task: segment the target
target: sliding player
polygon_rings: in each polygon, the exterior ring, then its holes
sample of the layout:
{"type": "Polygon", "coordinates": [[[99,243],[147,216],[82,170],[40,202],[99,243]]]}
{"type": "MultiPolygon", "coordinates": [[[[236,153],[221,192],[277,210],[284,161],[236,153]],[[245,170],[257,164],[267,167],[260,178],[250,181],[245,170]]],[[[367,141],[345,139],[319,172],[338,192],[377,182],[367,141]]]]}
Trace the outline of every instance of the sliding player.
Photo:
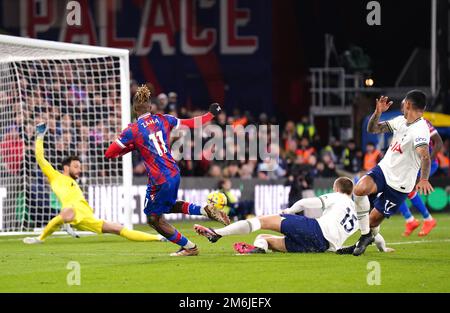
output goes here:
{"type": "MultiPolygon", "coordinates": [[[[416,207],[421,214],[424,220],[422,228],[418,235],[422,237],[428,235],[437,224],[435,219],[431,215],[421,198],[415,190],[408,194],[408,196],[413,206],[416,207]]],[[[437,171],[438,167],[437,155],[444,145],[441,137],[437,131],[429,121],[426,120],[430,133],[430,154],[431,162],[430,177],[437,171]]],[[[403,202],[399,209],[406,221],[405,230],[402,236],[409,236],[416,228],[420,226],[420,220],[415,219],[405,202],[403,202]]],[[[419,172],[419,178],[420,176],[420,170],[419,172]]]]}
{"type": "Polygon", "coordinates": [[[180,213],[192,215],[203,215],[227,225],[230,223],[228,216],[222,211],[215,209],[213,205],[208,205],[204,207],[190,203],[176,200],[180,182],[180,171],[176,162],[171,154],[169,141],[171,130],[181,125],[191,128],[194,128],[210,121],[222,110],[217,103],[212,104],[208,113],[200,117],[189,119],[179,119],[170,115],[153,114],[154,107],[150,102],[150,91],[145,85],[138,88],[133,100],[133,109],[138,117],[136,122],[131,124],[122,132],[117,140],[110,145],[105,154],[107,158],[119,157],[133,150],[137,150],[143,157],[149,180],[145,202],[144,211],[147,216],[148,224],[170,241],[180,246],[180,250],[170,256],[198,256],[197,246],[180,233],[164,219],[164,214],[171,213],[180,213]]]}
{"type": "Polygon", "coordinates": [[[66,158],[62,161],[63,172],[61,173],[53,168],[51,164],[44,158],[44,136],[47,130],[46,123],[39,123],[36,128],[36,132],[35,153],[38,164],[45,176],[48,178],[51,188],[60,201],[62,208],[61,212],[48,223],[39,237],[27,237],[22,240],[27,244],[34,244],[43,243],[48,236],[61,227],[64,223],[68,223],[77,229],[94,232],[98,234],[105,233],[109,233],[116,234],[133,241],[165,241],[163,237],[158,235],[154,235],[138,231],[130,230],[119,224],[98,219],[94,215],[93,210],[86,200],[76,180],[81,174],[81,165],[80,160],[77,156],[73,156],[66,158]]]}
{"type": "Polygon", "coordinates": [[[407,195],[416,187],[417,191],[426,195],[434,191],[428,180],[430,172],[431,161],[429,151],[430,132],[427,124],[423,118],[423,114],[426,106],[426,96],[422,91],[412,90],[403,98],[402,110],[404,114],[391,120],[379,123],[380,115],[389,109],[392,104],[387,97],[381,96],[376,103],[376,108],[368,123],[368,132],[373,133],[393,132],[392,142],[386,154],[379,164],[359,180],[354,189],[354,197],[361,233],[355,249],[353,255],[360,256],[372,242],[383,220],[390,217],[406,199],[407,195]],[[420,170],[420,181],[416,184],[419,168],[420,170]],[[375,209],[370,211],[372,205],[375,209]]]}
{"type": "MultiPolygon", "coordinates": [[[[223,236],[247,234],[261,229],[281,232],[284,236],[262,234],[257,236],[253,245],[245,243],[236,243],[233,248],[240,254],[259,253],[264,253],[270,250],[282,252],[320,252],[331,251],[341,253],[342,244],[358,229],[355,205],[351,198],[353,183],[350,179],[342,177],[335,180],[333,187],[334,193],[326,194],[319,197],[307,198],[297,201],[292,207],[285,210],[279,215],[262,216],[240,221],[220,229],[214,229],[194,224],[194,230],[200,235],[205,236],[210,242],[216,242],[223,236]],[[323,215],[316,219],[295,215],[305,209],[323,209],[323,215]]],[[[384,240],[380,235],[377,239],[379,251],[390,252],[394,250],[385,247],[384,240]]]]}

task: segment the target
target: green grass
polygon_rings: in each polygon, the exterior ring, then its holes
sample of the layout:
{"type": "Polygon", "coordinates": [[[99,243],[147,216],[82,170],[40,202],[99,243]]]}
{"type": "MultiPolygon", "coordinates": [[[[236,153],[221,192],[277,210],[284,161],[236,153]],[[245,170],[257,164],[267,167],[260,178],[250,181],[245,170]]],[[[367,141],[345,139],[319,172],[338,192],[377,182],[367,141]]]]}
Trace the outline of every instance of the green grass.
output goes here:
{"type": "MultiPolygon", "coordinates": [[[[212,244],[192,231],[192,223],[176,223],[178,229],[198,244],[201,253],[198,257],[182,258],[169,257],[168,253],[178,249],[172,243],[135,243],[113,235],[89,236],[78,239],[63,237],[51,237],[42,245],[29,246],[22,243],[20,237],[0,237],[0,292],[281,292],[450,292],[450,218],[448,214],[436,215],[438,225],[429,236],[422,238],[417,237],[417,230],[410,238],[404,238],[400,235],[403,230],[403,219],[397,215],[383,224],[382,233],[388,243],[406,243],[391,245],[397,250],[392,254],[380,253],[372,245],[362,257],[340,256],[332,253],[314,254],[294,254],[272,253],[265,255],[236,256],[231,245],[237,241],[252,242],[256,234],[222,238],[218,243],[212,244]],[[66,278],[70,270],[66,268],[69,261],[78,261],[81,267],[81,286],[67,286],[66,278]],[[373,286],[367,285],[368,261],[378,261],[381,267],[381,284],[373,286]],[[409,243],[417,240],[421,243],[409,243]]],[[[355,234],[347,243],[352,243],[358,238],[355,234]]],[[[219,226],[214,221],[206,225],[219,226]]],[[[149,230],[145,225],[138,229],[149,230]]]]}

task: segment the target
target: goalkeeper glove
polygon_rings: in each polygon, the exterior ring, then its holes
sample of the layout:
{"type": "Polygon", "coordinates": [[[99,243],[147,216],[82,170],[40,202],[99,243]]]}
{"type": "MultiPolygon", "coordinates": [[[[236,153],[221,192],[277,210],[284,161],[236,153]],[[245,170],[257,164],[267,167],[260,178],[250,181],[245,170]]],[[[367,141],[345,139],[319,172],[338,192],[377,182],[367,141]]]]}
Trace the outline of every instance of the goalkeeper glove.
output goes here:
{"type": "Polygon", "coordinates": [[[219,104],[218,103],[214,103],[210,105],[209,112],[215,116],[217,116],[221,111],[222,110],[219,104]]]}
{"type": "Polygon", "coordinates": [[[43,138],[45,134],[47,131],[47,125],[44,123],[40,123],[36,125],[36,136],[39,138],[43,138]]]}
{"type": "Polygon", "coordinates": [[[71,224],[63,224],[63,227],[61,229],[65,231],[71,236],[75,238],[80,238],[80,237],[73,229],[70,225],[71,224]]]}

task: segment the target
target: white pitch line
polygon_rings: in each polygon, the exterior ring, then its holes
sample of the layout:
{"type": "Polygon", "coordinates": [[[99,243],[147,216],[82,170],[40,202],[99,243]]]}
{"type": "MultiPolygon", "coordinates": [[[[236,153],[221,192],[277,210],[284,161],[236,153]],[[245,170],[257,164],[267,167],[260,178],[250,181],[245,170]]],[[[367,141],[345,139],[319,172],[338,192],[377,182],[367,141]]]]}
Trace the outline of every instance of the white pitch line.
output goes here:
{"type": "Polygon", "coordinates": [[[450,239],[441,239],[439,240],[428,240],[414,241],[396,242],[390,243],[386,243],[386,245],[399,245],[416,244],[431,243],[446,242],[450,242],[450,239]]]}
{"type": "MultiPolygon", "coordinates": [[[[446,242],[450,242],[450,239],[438,239],[436,240],[424,240],[412,241],[398,242],[386,243],[387,246],[392,245],[401,245],[416,244],[433,243],[446,242]]],[[[13,241],[22,241],[23,239],[21,236],[20,238],[16,238],[0,239],[0,242],[13,241]]],[[[54,238],[72,238],[71,236],[67,235],[61,235],[63,234],[54,236],[54,238]]],[[[91,233],[93,234],[80,234],[82,238],[83,237],[95,236],[97,234],[91,233]]],[[[112,234],[102,234],[102,236],[112,236],[112,234]]],[[[73,238],[75,242],[76,242],[76,238],[73,238]]]]}

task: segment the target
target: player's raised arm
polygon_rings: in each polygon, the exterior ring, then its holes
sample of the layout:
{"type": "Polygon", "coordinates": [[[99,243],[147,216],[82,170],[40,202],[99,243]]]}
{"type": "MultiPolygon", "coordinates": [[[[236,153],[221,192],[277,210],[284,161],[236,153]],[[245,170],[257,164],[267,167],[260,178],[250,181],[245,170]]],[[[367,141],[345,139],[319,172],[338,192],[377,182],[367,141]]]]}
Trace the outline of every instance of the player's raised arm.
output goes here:
{"type": "Polygon", "coordinates": [[[392,132],[392,130],[388,122],[387,121],[383,122],[380,123],[379,120],[381,116],[381,114],[389,109],[389,107],[394,103],[391,101],[388,102],[388,97],[382,96],[380,97],[381,98],[376,100],[376,107],[375,111],[372,115],[368,123],[367,130],[369,133],[373,133],[377,134],[381,133],[392,132]]]}
{"type": "Polygon", "coordinates": [[[323,201],[321,198],[317,197],[313,197],[311,198],[305,198],[300,200],[295,203],[289,208],[286,209],[282,211],[282,214],[295,214],[300,212],[304,210],[305,209],[323,209],[324,205],[323,201]]]}
{"type": "Polygon", "coordinates": [[[428,144],[424,144],[416,146],[416,152],[419,154],[421,162],[420,179],[417,185],[417,191],[421,194],[428,195],[434,190],[432,186],[428,180],[430,174],[431,164],[431,160],[429,152],[428,144]]]}
{"type": "Polygon", "coordinates": [[[43,174],[47,176],[50,181],[60,173],[53,168],[51,164],[45,159],[44,152],[44,137],[47,130],[47,127],[45,123],[40,123],[36,125],[36,131],[35,152],[35,156],[39,166],[43,173],[43,174]]]}
{"type": "Polygon", "coordinates": [[[209,112],[201,116],[196,117],[188,119],[180,119],[179,122],[180,125],[186,126],[190,128],[197,128],[204,124],[208,123],[212,120],[221,112],[221,108],[219,104],[218,103],[214,103],[210,105],[209,112]]]}
{"type": "Polygon", "coordinates": [[[131,127],[127,127],[119,136],[113,143],[111,143],[107,150],[106,149],[105,156],[107,158],[117,158],[122,156],[135,149],[134,141],[132,132],[131,127]]]}

